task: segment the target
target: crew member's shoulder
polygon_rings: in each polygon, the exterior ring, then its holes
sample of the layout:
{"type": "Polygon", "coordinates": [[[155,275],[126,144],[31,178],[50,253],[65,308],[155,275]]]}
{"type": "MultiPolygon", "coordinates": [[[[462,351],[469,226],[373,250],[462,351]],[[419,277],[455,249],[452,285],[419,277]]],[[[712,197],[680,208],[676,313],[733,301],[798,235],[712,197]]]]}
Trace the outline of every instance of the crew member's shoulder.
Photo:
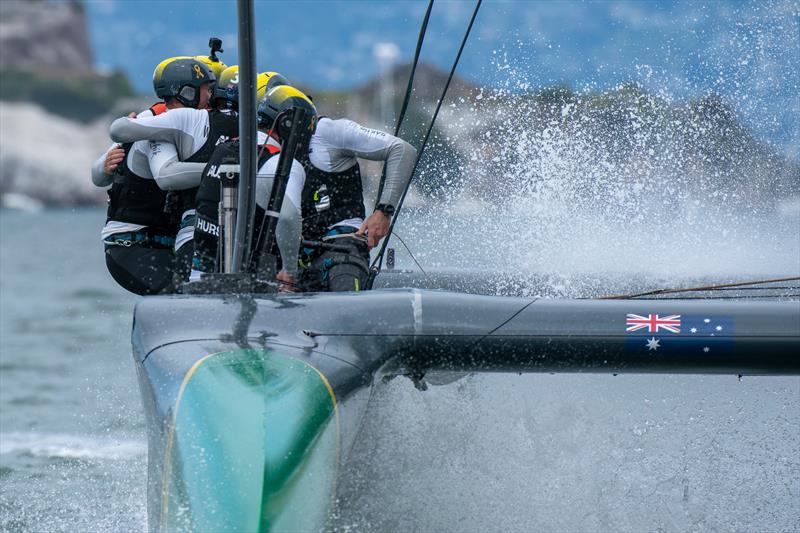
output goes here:
{"type": "Polygon", "coordinates": [[[314,137],[321,142],[326,142],[334,146],[348,146],[355,140],[374,133],[374,132],[349,119],[344,118],[334,119],[323,117],[318,121],[317,128],[314,137]]]}
{"type": "Polygon", "coordinates": [[[175,118],[184,118],[182,117],[190,118],[207,117],[209,113],[209,110],[191,108],[187,107],[181,107],[179,108],[171,109],[166,112],[166,116],[171,116],[175,118]]]}
{"type": "Polygon", "coordinates": [[[329,117],[319,117],[317,125],[317,130],[334,130],[361,127],[358,123],[346,118],[333,119],[329,117]]]}

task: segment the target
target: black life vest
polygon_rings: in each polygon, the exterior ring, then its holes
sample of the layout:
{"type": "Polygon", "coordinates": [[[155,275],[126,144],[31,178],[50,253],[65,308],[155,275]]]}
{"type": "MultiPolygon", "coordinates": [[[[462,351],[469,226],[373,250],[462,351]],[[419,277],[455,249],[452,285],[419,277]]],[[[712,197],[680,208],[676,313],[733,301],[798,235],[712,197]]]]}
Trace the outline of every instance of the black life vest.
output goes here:
{"type": "Polygon", "coordinates": [[[303,235],[305,239],[319,240],[324,236],[329,226],[346,219],[357,218],[365,218],[365,212],[360,168],[358,163],[343,172],[326,172],[315,167],[310,161],[307,153],[298,156],[298,160],[303,166],[306,173],[306,178],[302,196],[303,235]]]}
{"type": "MultiPolygon", "coordinates": [[[[221,196],[221,187],[219,175],[219,169],[221,165],[239,165],[239,140],[220,143],[214,150],[203,172],[200,186],[196,194],[196,207],[197,217],[194,236],[194,268],[203,272],[217,272],[218,257],[219,227],[219,207],[221,196]]],[[[268,159],[279,153],[280,149],[272,145],[268,145],[262,150],[260,146],[257,168],[261,168],[268,159]]],[[[265,214],[263,208],[256,206],[254,224],[255,228],[261,228],[265,214]]],[[[254,232],[254,241],[258,232],[254,232]]]]}
{"type": "MultiPolygon", "coordinates": [[[[200,185],[196,194],[196,208],[199,213],[211,220],[217,220],[219,203],[221,198],[221,189],[218,172],[220,165],[227,164],[238,165],[240,144],[238,139],[224,142],[216,146],[203,171],[200,185]]],[[[272,145],[267,145],[264,150],[260,145],[257,166],[259,170],[270,157],[279,153],[280,149],[272,145]]]]}
{"type": "MultiPolygon", "coordinates": [[[[183,161],[186,162],[208,162],[217,146],[234,138],[238,137],[238,115],[233,112],[216,110],[212,110],[208,112],[209,114],[208,135],[206,141],[199,150],[183,161]]],[[[195,198],[199,187],[178,191],[180,198],[180,213],[195,208],[195,198]]]]}
{"type": "MultiPolygon", "coordinates": [[[[153,179],[142,178],[133,172],[127,165],[127,158],[134,143],[126,143],[122,145],[125,155],[115,171],[113,184],[108,191],[108,202],[107,219],[122,222],[147,226],[171,235],[176,232],[176,225],[178,221],[175,214],[168,209],[167,202],[168,193],[160,188],[153,179]]],[[[166,106],[162,101],[148,108],[154,116],[166,112],[166,106]]]]}

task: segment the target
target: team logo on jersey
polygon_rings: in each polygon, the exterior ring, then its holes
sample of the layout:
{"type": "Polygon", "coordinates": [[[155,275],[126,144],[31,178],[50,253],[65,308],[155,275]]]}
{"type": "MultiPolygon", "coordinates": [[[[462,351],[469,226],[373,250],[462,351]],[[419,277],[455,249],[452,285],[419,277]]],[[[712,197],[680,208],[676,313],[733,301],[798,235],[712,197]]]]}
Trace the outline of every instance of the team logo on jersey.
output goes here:
{"type": "Polygon", "coordinates": [[[219,237],[219,226],[204,218],[198,217],[196,221],[196,228],[200,231],[214,236],[219,237]]]}

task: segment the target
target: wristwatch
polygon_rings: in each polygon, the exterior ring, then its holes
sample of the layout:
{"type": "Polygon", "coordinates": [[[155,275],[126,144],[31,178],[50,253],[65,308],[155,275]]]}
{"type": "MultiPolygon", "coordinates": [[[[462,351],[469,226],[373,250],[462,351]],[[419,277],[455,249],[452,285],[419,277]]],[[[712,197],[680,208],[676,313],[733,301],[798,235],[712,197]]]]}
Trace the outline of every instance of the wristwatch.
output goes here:
{"type": "Polygon", "coordinates": [[[384,213],[388,217],[392,217],[395,212],[395,207],[389,204],[381,203],[376,205],[375,211],[380,211],[384,213]]]}

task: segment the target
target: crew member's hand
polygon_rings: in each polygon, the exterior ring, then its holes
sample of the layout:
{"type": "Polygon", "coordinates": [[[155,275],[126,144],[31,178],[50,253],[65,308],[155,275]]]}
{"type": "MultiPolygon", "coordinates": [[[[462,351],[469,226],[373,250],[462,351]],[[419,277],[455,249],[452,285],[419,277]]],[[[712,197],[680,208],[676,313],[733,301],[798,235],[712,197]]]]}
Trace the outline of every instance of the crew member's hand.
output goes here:
{"type": "Polygon", "coordinates": [[[390,225],[390,217],[389,217],[381,211],[376,211],[364,221],[356,234],[363,236],[366,232],[367,238],[367,244],[370,249],[375,247],[383,237],[387,235],[390,225]]]}
{"type": "Polygon", "coordinates": [[[296,278],[285,271],[281,270],[276,276],[276,278],[280,283],[278,290],[278,293],[289,293],[296,292],[296,278]]]}
{"type": "Polygon", "coordinates": [[[104,164],[104,172],[107,174],[111,174],[115,171],[119,164],[125,157],[125,152],[121,145],[116,145],[116,147],[111,150],[107,153],[106,158],[104,164]]]}

